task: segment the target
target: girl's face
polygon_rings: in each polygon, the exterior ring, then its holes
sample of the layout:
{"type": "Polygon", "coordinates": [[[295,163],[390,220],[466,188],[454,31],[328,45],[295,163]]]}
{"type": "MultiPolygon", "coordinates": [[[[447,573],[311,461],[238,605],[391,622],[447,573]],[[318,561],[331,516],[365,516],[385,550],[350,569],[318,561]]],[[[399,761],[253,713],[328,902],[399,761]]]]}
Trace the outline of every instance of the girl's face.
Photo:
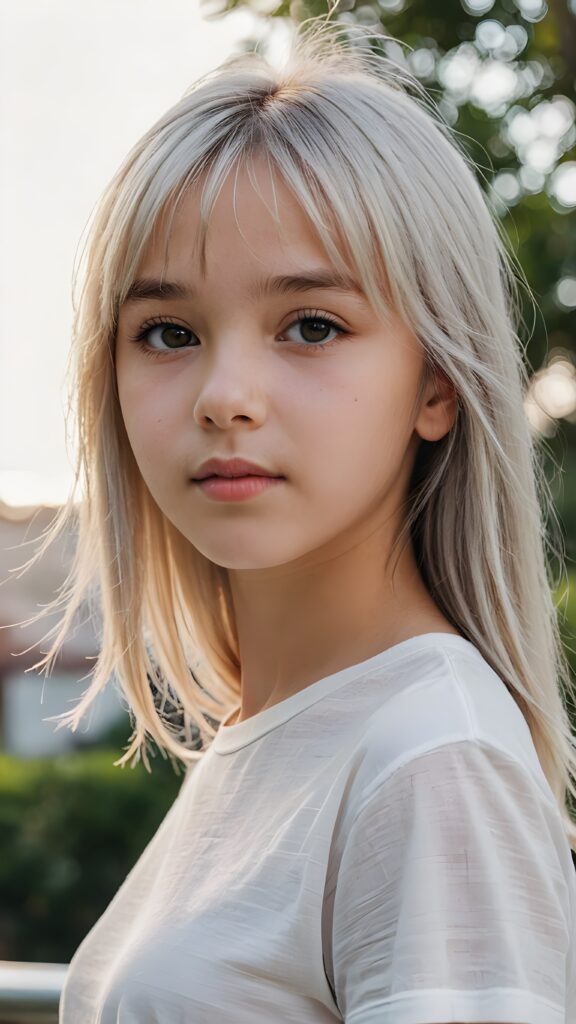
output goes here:
{"type": "MultiPolygon", "coordinates": [[[[195,244],[198,220],[197,193],[188,193],[173,221],[164,280],[179,287],[179,295],[130,298],[120,307],[116,349],[117,385],[122,414],[134,456],[152,497],[169,520],[206,558],[227,569],[266,570],[275,566],[308,567],[346,551],[380,528],[388,538],[397,519],[421,436],[434,441],[448,430],[452,421],[448,404],[433,400],[434,387],[425,393],[419,412],[412,413],[423,363],[423,351],[399,320],[385,327],[359,291],[343,287],[279,285],[276,279],[332,272],[330,262],[307,217],[278,175],[271,181],[268,165],[256,158],[258,189],[254,189],[245,170],[239,171],[233,211],[234,174],[229,175],[212,211],[207,248],[207,277],[201,275],[195,244]],[[217,501],[192,480],[208,457],[230,458],[236,456],[251,460],[284,479],[244,501],[217,501]],[[268,209],[277,201],[283,228],[282,236],[268,209]],[[142,332],[143,345],[131,340],[142,332]]],[[[160,279],[165,252],[156,234],[137,271],[137,281],[160,279]]]]}

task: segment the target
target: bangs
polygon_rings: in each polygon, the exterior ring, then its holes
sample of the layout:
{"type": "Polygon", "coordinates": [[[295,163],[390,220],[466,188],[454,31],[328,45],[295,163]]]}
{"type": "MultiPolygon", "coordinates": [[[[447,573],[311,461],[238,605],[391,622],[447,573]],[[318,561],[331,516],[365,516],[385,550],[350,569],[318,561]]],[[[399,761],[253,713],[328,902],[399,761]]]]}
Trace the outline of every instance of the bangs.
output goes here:
{"type": "MultiPolygon", "coordinates": [[[[190,241],[198,256],[201,275],[206,276],[206,249],[212,211],[225,181],[230,174],[235,175],[231,214],[237,222],[236,185],[239,172],[244,169],[256,192],[260,189],[254,175],[254,158],[263,156],[269,169],[271,189],[275,198],[274,174],[279,176],[298,202],[326,252],[334,270],[343,276],[357,281],[371,306],[382,321],[387,323],[391,311],[399,312],[393,299],[386,257],[378,243],[380,235],[370,210],[363,201],[353,170],[346,161],[342,162],[337,175],[333,173],[334,162],[332,157],[320,168],[312,155],[295,151],[288,140],[269,130],[262,132],[258,142],[250,141],[240,152],[234,139],[227,139],[209,161],[204,159],[193,164],[164,197],[158,192],[153,206],[146,195],[140,197],[132,219],[132,230],[127,232],[123,263],[116,275],[117,286],[114,299],[115,316],[137,274],[137,268],[150,246],[162,253],[161,280],[165,277],[173,223],[184,200],[192,194],[196,195],[199,213],[198,235],[190,241]],[[144,220],[143,209],[149,206],[149,220],[144,220]],[[352,195],[356,201],[346,201],[352,195]]],[[[276,201],[273,208],[267,207],[281,234],[283,226],[276,201]]]]}

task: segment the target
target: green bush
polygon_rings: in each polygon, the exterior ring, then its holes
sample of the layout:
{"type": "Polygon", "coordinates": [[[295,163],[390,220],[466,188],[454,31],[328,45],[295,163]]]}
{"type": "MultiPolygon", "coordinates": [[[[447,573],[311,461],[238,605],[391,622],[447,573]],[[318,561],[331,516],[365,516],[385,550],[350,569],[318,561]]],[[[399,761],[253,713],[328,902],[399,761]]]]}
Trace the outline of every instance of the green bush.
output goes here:
{"type": "Polygon", "coordinates": [[[159,826],[175,798],[184,779],[184,766],[177,776],[171,763],[156,755],[150,775],[141,762],[133,768],[113,767],[123,751],[117,747],[75,753],[49,759],[23,760],[0,754],[0,959],[67,963],[89,929],[98,919],[159,826]]]}
{"type": "MultiPolygon", "coordinates": [[[[571,570],[568,574],[568,589],[561,588],[557,591],[555,599],[557,608],[561,634],[565,651],[571,668],[572,681],[576,681],[576,571],[571,570]]],[[[576,708],[573,703],[572,694],[564,697],[572,723],[572,728],[576,733],[576,708]]]]}

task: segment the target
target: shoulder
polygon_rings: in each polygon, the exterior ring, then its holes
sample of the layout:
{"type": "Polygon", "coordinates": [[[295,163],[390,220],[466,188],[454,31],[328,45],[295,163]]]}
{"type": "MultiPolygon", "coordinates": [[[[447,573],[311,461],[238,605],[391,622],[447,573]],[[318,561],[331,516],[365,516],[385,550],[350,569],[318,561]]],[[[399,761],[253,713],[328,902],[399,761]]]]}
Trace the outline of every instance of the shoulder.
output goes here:
{"type": "Polygon", "coordinates": [[[504,771],[506,763],[513,762],[528,775],[544,797],[551,798],[547,781],[541,767],[526,720],[506,685],[475,648],[471,654],[440,647],[428,663],[428,670],[413,677],[408,676],[389,699],[371,713],[360,731],[354,757],[354,801],[358,807],[382,784],[410,765],[427,764],[427,769],[442,773],[450,763],[452,773],[460,766],[462,771],[475,765],[478,771],[504,771]]]}

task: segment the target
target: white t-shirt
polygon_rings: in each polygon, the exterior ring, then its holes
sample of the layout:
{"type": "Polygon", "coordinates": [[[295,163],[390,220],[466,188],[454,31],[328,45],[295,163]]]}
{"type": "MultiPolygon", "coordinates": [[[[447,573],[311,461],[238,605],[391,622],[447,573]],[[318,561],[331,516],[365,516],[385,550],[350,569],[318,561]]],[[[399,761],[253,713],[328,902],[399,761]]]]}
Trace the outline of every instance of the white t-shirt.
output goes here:
{"type": "Polygon", "coordinates": [[[576,1020],[576,874],[557,806],[542,770],[525,720],[505,685],[473,645],[459,635],[428,633],[403,641],[365,661],[335,673],[243,721],[221,728],[200,762],[188,768],[179,793],[151,841],[71,960],[60,1004],[60,1024],[409,1024],[512,1022],[519,1024],[573,1024],[576,1020]]]}

